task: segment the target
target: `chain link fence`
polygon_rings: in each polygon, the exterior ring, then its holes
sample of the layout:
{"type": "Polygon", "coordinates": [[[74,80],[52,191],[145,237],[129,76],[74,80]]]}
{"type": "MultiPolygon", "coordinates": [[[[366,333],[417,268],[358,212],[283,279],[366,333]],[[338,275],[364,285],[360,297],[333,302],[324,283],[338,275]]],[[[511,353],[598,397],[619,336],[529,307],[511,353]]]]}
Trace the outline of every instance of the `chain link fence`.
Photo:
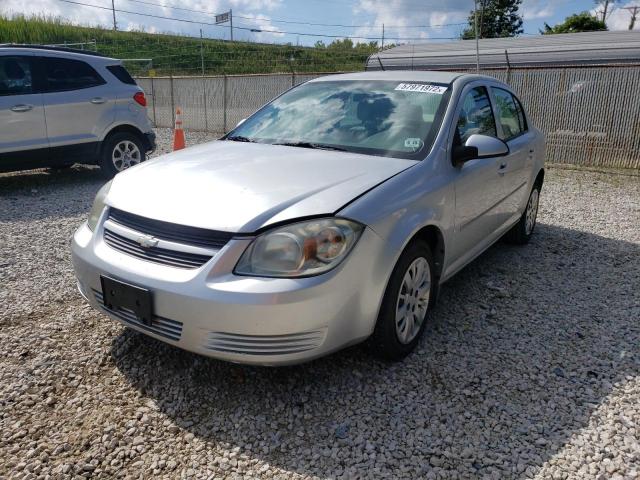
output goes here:
{"type": "Polygon", "coordinates": [[[140,87],[144,89],[147,96],[149,116],[156,127],[174,127],[176,107],[181,107],[184,129],[207,131],[222,134],[232,129],[241,119],[246,118],[266,103],[291,87],[324,74],[259,74],[255,75],[184,77],[140,77],[136,79],[140,87]]]}
{"type": "MultiPolygon", "coordinates": [[[[547,138],[547,162],[586,166],[640,169],[640,97],[636,88],[640,83],[640,66],[578,68],[493,70],[482,72],[509,83],[519,95],[535,125],[545,133],[547,138]]],[[[202,130],[222,134],[232,129],[242,119],[247,117],[273,98],[291,87],[325,74],[266,74],[262,75],[184,77],[145,77],[136,79],[148,96],[150,117],[157,127],[173,127],[176,107],[182,107],[184,128],[202,130]]]]}

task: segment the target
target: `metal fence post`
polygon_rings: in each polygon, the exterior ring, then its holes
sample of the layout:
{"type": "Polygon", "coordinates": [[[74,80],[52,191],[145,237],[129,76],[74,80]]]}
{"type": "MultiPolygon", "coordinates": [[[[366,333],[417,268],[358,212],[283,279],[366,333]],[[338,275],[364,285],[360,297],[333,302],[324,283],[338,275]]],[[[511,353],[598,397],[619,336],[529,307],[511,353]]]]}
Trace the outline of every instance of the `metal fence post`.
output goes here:
{"type": "Polygon", "coordinates": [[[170,74],[170,88],[171,106],[171,110],[172,126],[175,126],[175,114],[174,93],[174,87],[173,76],[174,75],[170,74]]]}
{"type": "Polygon", "coordinates": [[[228,75],[224,74],[223,79],[223,131],[226,135],[227,131],[227,110],[228,106],[227,97],[227,76],[228,75]]]}
{"type": "Polygon", "coordinates": [[[154,126],[157,126],[156,113],[156,99],[155,94],[154,79],[155,78],[151,77],[151,96],[153,104],[152,107],[153,116],[153,120],[154,126]]]}
{"type": "Polygon", "coordinates": [[[208,131],[208,119],[207,98],[207,92],[205,78],[203,75],[202,79],[203,87],[203,93],[204,111],[205,127],[205,131],[208,131]]]}

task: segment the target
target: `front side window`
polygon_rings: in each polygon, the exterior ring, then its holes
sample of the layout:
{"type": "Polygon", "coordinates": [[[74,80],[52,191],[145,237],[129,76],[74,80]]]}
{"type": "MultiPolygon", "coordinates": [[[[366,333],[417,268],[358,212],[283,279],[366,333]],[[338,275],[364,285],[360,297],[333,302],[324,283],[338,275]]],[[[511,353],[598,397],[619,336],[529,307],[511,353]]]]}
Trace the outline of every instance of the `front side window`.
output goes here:
{"type": "Polygon", "coordinates": [[[486,87],[475,87],[465,95],[457,123],[456,144],[463,145],[470,136],[474,134],[479,134],[497,137],[496,124],[488,94],[486,87]]]}
{"type": "Polygon", "coordinates": [[[19,95],[30,94],[33,90],[31,69],[28,57],[20,56],[0,56],[0,96],[19,95]]]}
{"type": "Polygon", "coordinates": [[[46,82],[46,91],[50,92],[76,90],[97,86],[106,83],[102,77],[88,64],[82,61],[63,58],[45,57],[43,58],[46,82]]]}
{"type": "Polygon", "coordinates": [[[527,130],[526,122],[522,108],[520,104],[511,93],[503,89],[497,88],[493,88],[493,92],[496,100],[496,104],[498,115],[498,119],[502,128],[502,140],[507,141],[520,135],[527,130]]]}
{"type": "Polygon", "coordinates": [[[295,145],[310,148],[330,148],[374,155],[413,159],[425,158],[439,128],[448,97],[448,86],[439,84],[375,81],[335,81],[309,82],[289,91],[266,106],[244,122],[228,135],[225,139],[262,143],[295,145]]]}

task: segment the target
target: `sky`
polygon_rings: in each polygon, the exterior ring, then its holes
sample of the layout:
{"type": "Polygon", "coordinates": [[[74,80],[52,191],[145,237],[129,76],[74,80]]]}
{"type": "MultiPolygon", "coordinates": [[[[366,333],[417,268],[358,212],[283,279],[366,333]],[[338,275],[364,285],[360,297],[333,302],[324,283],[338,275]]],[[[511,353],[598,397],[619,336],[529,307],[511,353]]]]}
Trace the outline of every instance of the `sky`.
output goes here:
{"type": "MultiPolygon", "coordinates": [[[[320,40],[327,44],[337,38],[351,37],[357,42],[380,41],[384,23],[385,43],[414,43],[444,39],[457,38],[466,24],[469,13],[473,8],[473,0],[332,0],[114,0],[117,20],[118,30],[142,30],[154,33],[174,33],[198,36],[202,27],[204,37],[230,39],[229,23],[216,27],[213,15],[199,12],[221,13],[232,9],[234,18],[234,39],[274,43],[289,43],[309,46],[320,40]],[[155,17],[171,17],[171,20],[155,17]]],[[[0,14],[18,13],[57,16],[75,23],[85,25],[112,27],[111,0],[74,0],[70,3],[62,0],[0,0],[0,14]],[[103,8],[88,7],[80,4],[89,4],[103,8]]],[[[554,25],[573,13],[597,10],[593,0],[523,0],[520,10],[523,17],[525,34],[537,34],[545,22],[554,25]]],[[[607,21],[609,30],[627,30],[631,13],[622,8],[639,3],[632,0],[617,2],[607,21]]],[[[640,18],[635,28],[640,29],[640,18]]]]}

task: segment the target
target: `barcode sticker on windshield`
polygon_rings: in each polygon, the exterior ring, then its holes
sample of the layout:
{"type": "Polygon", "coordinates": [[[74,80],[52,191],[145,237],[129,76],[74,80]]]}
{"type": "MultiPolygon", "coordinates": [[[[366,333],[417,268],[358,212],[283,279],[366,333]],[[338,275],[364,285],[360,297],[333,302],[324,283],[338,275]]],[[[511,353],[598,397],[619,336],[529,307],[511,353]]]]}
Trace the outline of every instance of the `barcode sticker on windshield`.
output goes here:
{"type": "Polygon", "coordinates": [[[424,84],[400,83],[394,90],[400,91],[404,91],[426,93],[443,94],[447,91],[447,87],[443,86],[424,84]]]}

